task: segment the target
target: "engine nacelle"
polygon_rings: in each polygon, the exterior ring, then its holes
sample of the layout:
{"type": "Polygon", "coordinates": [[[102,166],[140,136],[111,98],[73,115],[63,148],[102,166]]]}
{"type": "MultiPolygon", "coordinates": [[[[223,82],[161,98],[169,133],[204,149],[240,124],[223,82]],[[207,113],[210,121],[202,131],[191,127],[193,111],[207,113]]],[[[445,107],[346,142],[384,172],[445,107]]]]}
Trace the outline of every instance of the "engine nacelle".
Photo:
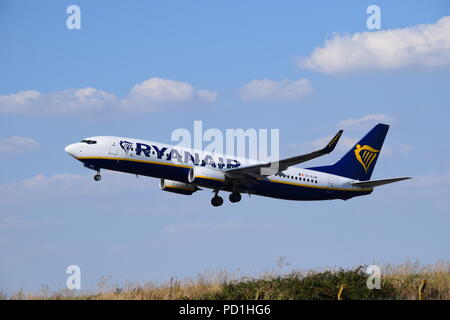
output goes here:
{"type": "Polygon", "coordinates": [[[188,177],[188,181],[193,184],[198,185],[209,188],[222,188],[225,184],[225,175],[223,170],[211,168],[209,167],[195,166],[189,170],[188,177]]]}
{"type": "Polygon", "coordinates": [[[190,195],[196,191],[200,189],[194,185],[184,183],[176,181],[164,179],[160,179],[160,188],[161,190],[175,193],[179,194],[190,195]]]}

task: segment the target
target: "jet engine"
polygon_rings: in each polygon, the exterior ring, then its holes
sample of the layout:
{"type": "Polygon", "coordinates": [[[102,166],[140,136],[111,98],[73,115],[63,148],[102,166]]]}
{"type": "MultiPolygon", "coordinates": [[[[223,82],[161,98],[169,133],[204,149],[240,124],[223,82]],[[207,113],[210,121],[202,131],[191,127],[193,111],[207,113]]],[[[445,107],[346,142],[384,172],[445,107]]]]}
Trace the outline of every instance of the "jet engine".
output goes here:
{"type": "Polygon", "coordinates": [[[200,189],[197,186],[176,181],[164,179],[160,179],[160,188],[161,190],[175,193],[179,194],[190,195],[200,189]]]}
{"type": "Polygon", "coordinates": [[[223,170],[213,168],[209,167],[195,166],[189,170],[188,177],[188,181],[191,183],[209,188],[222,188],[225,184],[225,175],[223,170]]]}

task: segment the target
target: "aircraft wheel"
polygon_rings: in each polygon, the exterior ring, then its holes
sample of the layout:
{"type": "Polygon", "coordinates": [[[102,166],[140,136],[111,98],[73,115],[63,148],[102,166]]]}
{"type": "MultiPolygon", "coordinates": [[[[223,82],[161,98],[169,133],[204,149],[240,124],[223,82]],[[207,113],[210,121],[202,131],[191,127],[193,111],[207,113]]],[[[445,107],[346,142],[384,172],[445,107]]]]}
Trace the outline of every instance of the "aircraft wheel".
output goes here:
{"type": "Polygon", "coordinates": [[[221,206],[223,203],[223,198],[219,196],[214,196],[211,200],[211,204],[215,207],[221,206]]]}
{"type": "Polygon", "coordinates": [[[234,192],[230,194],[229,197],[230,202],[235,203],[240,201],[241,199],[241,194],[237,192],[234,192]]]}
{"type": "Polygon", "coordinates": [[[100,174],[96,174],[94,177],[95,182],[96,181],[100,181],[101,179],[101,175],[100,174]]]}

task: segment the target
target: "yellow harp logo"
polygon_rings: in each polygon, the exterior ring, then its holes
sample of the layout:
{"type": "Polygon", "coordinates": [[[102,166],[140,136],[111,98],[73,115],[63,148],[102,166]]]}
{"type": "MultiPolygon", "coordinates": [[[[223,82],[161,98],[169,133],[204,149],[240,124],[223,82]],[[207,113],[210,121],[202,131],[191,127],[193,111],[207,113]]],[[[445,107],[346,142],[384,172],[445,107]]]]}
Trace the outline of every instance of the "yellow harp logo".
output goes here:
{"type": "Polygon", "coordinates": [[[362,146],[358,144],[357,146],[356,144],[356,149],[354,150],[356,158],[360,162],[364,169],[366,173],[377,156],[380,151],[373,148],[367,145],[362,146]]]}

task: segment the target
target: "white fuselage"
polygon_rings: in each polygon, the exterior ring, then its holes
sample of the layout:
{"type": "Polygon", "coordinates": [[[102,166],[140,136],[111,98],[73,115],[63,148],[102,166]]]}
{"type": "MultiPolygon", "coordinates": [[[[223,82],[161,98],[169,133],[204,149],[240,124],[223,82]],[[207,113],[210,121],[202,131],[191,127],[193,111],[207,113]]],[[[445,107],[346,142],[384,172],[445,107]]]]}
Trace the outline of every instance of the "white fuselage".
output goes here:
{"type": "MultiPolygon", "coordinates": [[[[256,160],[235,157],[206,151],[196,150],[150,141],[129,138],[106,136],[98,136],[84,139],[80,142],[72,144],[66,147],[65,151],[93,170],[108,169],[175,181],[188,184],[188,170],[196,166],[210,168],[210,170],[223,172],[228,169],[246,165],[258,164],[256,160]]],[[[239,187],[239,192],[256,194],[264,196],[286,199],[301,200],[348,199],[352,197],[371,193],[373,189],[365,189],[351,185],[355,180],[327,173],[294,167],[290,167],[281,173],[266,177],[256,178],[254,182],[242,183],[239,187]]],[[[232,187],[226,184],[226,178],[221,188],[216,184],[201,183],[202,187],[232,191],[232,187]]]]}

